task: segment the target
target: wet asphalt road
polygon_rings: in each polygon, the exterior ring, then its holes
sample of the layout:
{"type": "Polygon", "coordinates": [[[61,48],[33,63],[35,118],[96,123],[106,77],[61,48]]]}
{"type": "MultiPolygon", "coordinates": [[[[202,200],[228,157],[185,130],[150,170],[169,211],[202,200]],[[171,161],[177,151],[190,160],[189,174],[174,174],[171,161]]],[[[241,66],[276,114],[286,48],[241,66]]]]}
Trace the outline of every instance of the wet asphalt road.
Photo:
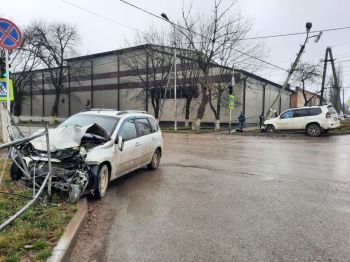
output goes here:
{"type": "Polygon", "coordinates": [[[334,261],[350,261],[350,136],[311,138],[302,135],[289,138],[266,138],[219,135],[215,134],[203,135],[165,134],[165,148],[160,167],[157,171],[140,170],[111,183],[106,197],[101,201],[90,202],[96,212],[91,211],[95,219],[91,221],[80,239],[73,255],[72,261],[334,261]]]}

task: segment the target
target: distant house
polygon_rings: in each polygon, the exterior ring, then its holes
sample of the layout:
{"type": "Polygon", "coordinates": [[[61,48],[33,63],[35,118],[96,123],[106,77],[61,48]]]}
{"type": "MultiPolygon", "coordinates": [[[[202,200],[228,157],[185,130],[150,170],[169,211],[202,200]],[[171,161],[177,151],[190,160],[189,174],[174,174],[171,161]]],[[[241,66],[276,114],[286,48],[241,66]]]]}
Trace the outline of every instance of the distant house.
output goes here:
{"type": "Polygon", "coordinates": [[[291,107],[293,108],[297,107],[301,107],[305,106],[305,100],[308,101],[307,105],[310,106],[320,105],[319,104],[321,96],[316,93],[305,90],[303,94],[303,89],[299,87],[296,87],[295,91],[291,94],[291,107]],[[305,92],[305,96],[304,94],[305,92]]]}

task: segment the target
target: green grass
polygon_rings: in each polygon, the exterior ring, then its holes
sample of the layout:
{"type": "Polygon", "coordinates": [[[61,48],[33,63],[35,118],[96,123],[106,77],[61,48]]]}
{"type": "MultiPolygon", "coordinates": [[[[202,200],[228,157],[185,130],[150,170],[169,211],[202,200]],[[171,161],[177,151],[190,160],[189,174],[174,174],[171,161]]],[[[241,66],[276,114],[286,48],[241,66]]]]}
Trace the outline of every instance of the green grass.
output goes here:
{"type": "MultiPolygon", "coordinates": [[[[77,209],[76,206],[65,202],[63,198],[54,194],[52,202],[57,205],[41,205],[39,202],[29,209],[12,224],[0,232],[0,262],[11,261],[38,261],[47,259],[51,254],[53,248],[63,233],[67,225],[77,209]]],[[[27,203],[27,199],[12,195],[0,193],[0,223],[2,223],[27,203]]],[[[12,192],[24,195],[31,196],[31,190],[24,187],[11,181],[8,174],[10,165],[9,162],[3,182],[0,187],[0,191],[12,192]]],[[[2,169],[2,162],[0,162],[0,169],[2,169]]]]}
{"type": "Polygon", "coordinates": [[[341,121],[341,128],[336,129],[332,130],[329,131],[329,135],[339,135],[350,134],[350,119],[345,120],[341,121]]]}

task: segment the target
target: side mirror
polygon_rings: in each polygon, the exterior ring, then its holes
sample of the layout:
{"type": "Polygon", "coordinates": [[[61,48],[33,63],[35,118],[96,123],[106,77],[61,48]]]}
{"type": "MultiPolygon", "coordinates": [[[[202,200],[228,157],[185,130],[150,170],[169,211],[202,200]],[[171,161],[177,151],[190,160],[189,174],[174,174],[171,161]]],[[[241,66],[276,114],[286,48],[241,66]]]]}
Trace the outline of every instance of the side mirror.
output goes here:
{"type": "Polygon", "coordinates": [[[119,151],[123,151],[124,141],[123,143],[123,138],[120,136],[118,136],[118,143],[117,141],[119,151]]]}

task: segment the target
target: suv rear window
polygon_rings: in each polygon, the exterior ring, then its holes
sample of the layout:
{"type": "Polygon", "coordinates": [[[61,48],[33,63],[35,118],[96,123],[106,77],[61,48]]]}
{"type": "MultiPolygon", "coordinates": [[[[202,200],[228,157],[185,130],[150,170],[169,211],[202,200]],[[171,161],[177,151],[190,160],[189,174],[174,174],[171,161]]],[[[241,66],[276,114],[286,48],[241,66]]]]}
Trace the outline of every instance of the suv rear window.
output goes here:
{"type": "Polygon", "coordinates": [[[337,112],[333,106],[329,106],[328,109],[331,114],[337,114],[337,112]]]}

